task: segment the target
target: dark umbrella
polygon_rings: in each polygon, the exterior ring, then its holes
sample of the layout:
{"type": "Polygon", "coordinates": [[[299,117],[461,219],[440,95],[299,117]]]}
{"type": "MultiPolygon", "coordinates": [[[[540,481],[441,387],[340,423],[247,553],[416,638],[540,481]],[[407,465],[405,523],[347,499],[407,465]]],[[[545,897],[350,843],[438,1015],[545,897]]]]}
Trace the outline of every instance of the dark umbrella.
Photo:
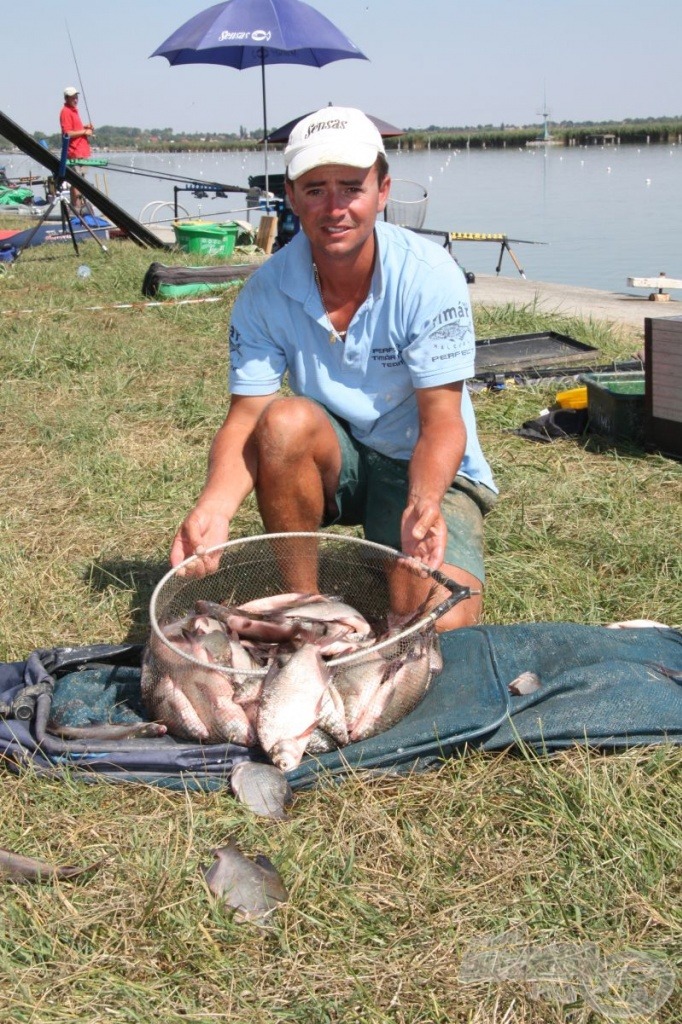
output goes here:
{"type": "MultiPolygon", "coordinates": [[[[291,132],[298,122],[310,114],[305,114],[288,122],[270,133],[265,140],[269,143],[286,143],[291,132]]],[[[403,130],[381,119],[370,114],[365,115],[375,124],[383,138],[396,137],[405,134],[403,130]]]]}
{"type": "Polygon", "coordinates": [[[267,153],[267,123],[265,73],[265,64],[295,64],[320,67],[335,61],[352,58],[369,59],[334,24],[316,10],[300,0],[228,0],[204,11],[187,21],[156,49],[151,56],[165,56],[171,65],[202,63],[226,65],[240,70],[261,66],[263,109],[263,131],[265,143],[265,187],[268,188],[267,153]]]}

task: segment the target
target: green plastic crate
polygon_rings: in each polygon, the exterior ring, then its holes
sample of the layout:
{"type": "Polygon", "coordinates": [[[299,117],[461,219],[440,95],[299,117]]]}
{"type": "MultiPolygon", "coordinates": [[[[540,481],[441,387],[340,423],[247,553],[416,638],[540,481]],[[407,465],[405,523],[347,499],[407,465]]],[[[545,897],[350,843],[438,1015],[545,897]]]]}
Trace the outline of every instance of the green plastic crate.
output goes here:
{"type": "Polygon", "coordinates": [[[234,250],[239,229],[239,225],[233,222],[217,223],[206,221],[195,220],[184,222],[175,222],[173,226],[178,244],[182,250],[189,253],[207,255],[228,256],[232,254],[234,250]]]}
{"type": "Polygon", "coordinates": [[[645,400],[645,378],[643,373],[636,371],[615,373],[588,373],[581,376],[580,380],[586,384],[588,395],[588,424],[591,431],[610,438],[627,440],[638,444],[643,442],[645,430],[644,404],[645,400]]]}

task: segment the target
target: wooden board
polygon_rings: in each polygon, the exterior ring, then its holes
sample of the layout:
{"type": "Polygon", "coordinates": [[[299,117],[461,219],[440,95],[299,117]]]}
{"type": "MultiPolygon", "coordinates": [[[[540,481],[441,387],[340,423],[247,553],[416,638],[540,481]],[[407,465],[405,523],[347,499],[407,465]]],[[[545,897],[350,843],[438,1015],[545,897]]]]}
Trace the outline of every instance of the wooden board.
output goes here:
{"type": "Polygon", "coordinates": [[[267,254],[271,254],[276,236],[277,230],[277,216],[271,215],[263,215],[260,220],[255,242],[256,246],[261,249],[267,254]]]}
{"type": "Polygon", "coordinates": [[[682,458],[682,317],[658,318],[645,318],[645,407],[647,447],[658,449],[677,458],[682,458]]]}
{"type": "Polygon", "coordinates": [[[666,289],[664,288],[682,289],[682,280],[669,278],[663,274],[656,277],[646,277],[642,278],[628,277],[627,282],[629,287],[653,288],[666,289]]]}

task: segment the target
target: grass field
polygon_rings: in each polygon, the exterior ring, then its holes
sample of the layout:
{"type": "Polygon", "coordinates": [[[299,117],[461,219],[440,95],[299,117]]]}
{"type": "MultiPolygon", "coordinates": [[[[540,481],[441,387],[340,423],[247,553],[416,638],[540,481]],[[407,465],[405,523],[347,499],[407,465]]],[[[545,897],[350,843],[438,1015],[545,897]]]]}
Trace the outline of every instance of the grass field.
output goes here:
{"type": "MultiPolygon", "coordinates": [[[[0,1019],[14,1024],[237,1022],[316,1024],[547,1024],[624,1019],[622,1005],[609,1014],[586,1003],[583,989],[563,989],[564,1004],[517,977],[496,982],[459,975],[473,945],[513,930],[537,947],[561,943],[618,958],[634,950],[682,976],[681,827],[682,753],[674,746],[609,755],[578,749],[550,758],[472,753],[405,780],[355,778],[300,794],[286,823],[258,820],[226,794],[177,794],[140,786],[84,785],[76,774],[57,779],[1,772],[2,847],[66,864],[109,858],[93,877],[43,886],[5,885],[0,926],[0,1019]],[[232,835],[245,851],[266,853],[281,872],[291,896],[267,932],[236,922],[209,898],[198,868],[232,835]]],[[[202,484],[210,439],[226,412],[226,325],[231,301],[145,306],[140,283],[151,261],[188,263],[181,254],[155,254],[114,242],[106,255],[89,242],[78,258],[68,246],[28,250],[14,266],[0,265],[0,661],[21,660],[34,648],[146,639],[150,590],[165,572],[171,537],[202,484]],[[87,281],[75,274],[81,262],[93,270],[87,281]]],[[[560,385],[552,382],[475,395],[480,436],[502,494],[487,522],[486,623],[570,621],[591,624],[642,617],[682,628],[682,472],[677,462],[595,437],[540,445],[510,432],[551,404],[560,385]]],[[[481,337],[552,329],[599,347],[598,363],[628,356],[642,346],[642,332],[506,306],[474,310],[481,337]]],[[[248,501],[234,526],[234,536],[261,532],[257,509],[248,501]]],[[[679,984],[652,1018],[670,1024],[682,1018],[679,984]]]]}

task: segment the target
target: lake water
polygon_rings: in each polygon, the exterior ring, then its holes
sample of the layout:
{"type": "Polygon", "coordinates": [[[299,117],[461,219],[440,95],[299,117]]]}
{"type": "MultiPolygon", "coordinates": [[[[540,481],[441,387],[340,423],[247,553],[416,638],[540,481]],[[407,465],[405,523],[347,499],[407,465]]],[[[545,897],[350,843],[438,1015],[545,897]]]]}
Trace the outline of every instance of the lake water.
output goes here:
{"type": "MultiPolygon", "coordinates": [[[[546,244],[510,244],[528,279],[585,286],[612,291],[627,291],[627,276],[653,276],[664,270],[671,277],[682,277],[682,202],[682,145],[635,146],[547,147],[499,150],[439,150],[389,153],[392,176],[405,198],[417,198],[427,191],[425,228],[444,232],[503,233],[510,238],[546,244]]],[[[197,180],[247,186],[249,175],[264,174],[262,153],[214,153],[201,155],[109,154],[110,168],[90,170],[88,177],[137,218],[147,203],[173,203],[173,181],[116,172],[114,165],[163,176],[177,174],[197,180]]],[[[247,218],[244,196],[198,199],[183,191],[178,199],[189,215],[214,219],[247,218]]],[[[452,251],[464,269],[494,274],[501,246],[492,242],[454,242],[452,251]]],[[[43,170],[21,155],[0,155],[0,166],[5,165],[10,177],[43,170]]],[[[281,152],[269,153],[269,174],[283,172],[281,152]]],[[[510,276],[518,274],[507,252],[500,273],[510,276]]],[[[172,205],[157,211],[157,219],[172,219],[172,205]]],[[[413,217],[420,204],[407,207],[413,217]]],[[[249,218],[258,220],[257,210],[249,218]]]]}

